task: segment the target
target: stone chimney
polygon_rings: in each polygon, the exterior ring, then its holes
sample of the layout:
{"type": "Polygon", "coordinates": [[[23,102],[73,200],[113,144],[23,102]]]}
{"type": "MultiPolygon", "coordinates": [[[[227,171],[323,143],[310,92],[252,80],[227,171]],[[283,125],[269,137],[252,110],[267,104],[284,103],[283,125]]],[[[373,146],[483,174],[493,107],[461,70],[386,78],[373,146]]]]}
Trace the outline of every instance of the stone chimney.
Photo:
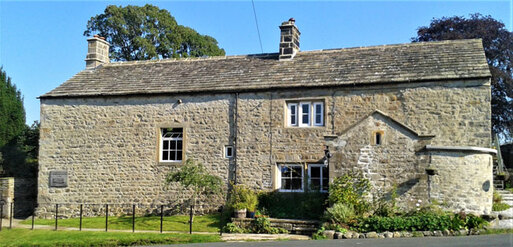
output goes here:
{"type": "Polygon", "coordinates": [[[94,35],[94,37],[87,39],[88,43],[88,52],[85,60],[86,62],[86,69],[93,69],[102,64],[110,62],[109,55],[109,50],[110,44],[106,41],[104,37],[100,37],[99,35],[94,35]]]}
{"type": "Polygon", "coordinates": [[[299,50],[299,41],[300,33],[297,27],[296,27],[294,18],[291,18],[287,21],[282,23],[279,27],[281,31],[280,39],[279,54],[279,60],[288,60],[292,59],[299,50]]]}

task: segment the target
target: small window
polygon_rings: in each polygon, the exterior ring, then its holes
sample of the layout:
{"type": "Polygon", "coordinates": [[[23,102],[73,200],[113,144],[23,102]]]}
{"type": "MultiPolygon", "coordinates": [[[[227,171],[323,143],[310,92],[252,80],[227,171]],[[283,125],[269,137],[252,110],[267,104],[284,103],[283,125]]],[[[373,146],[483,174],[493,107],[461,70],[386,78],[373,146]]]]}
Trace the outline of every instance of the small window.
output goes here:
{"type": "Polygon", "coordinates": [[[314,116],[313,114],[314,120],[314,125],[317,126],[322,126],[324,125],[323,120],[324,116],[323,103],[319,102],[317,102],[313,104],[314,112],[314,116]]]}
{"type": "Polygon", "coordinates": [[[327,166],[322,164],[311,164],[310,163],[308,172],[309,176],[309,186],[311,190],[319,191],[323,192],[327,192],[329,188],[329,170],[327,166]]]}
{"type": "Polygon", "coordinates": [[[303,166],[299,165],[281,165],[280,168],[280,191],[285,192],[302,192],[303,190],[303,166]]]}
{"type": "Polygon", "coordinates": [[[287,126],[296,127],[296,126],[303,127],[320,126],[324,126],[324,102],[314,102],[304,101],[302,102],[293,102],[287,103],[287,115],[286,113],[287,121],[287,126]]]}
{"type": "Polygon", "coordinates": [[[310,119],[311,117],[310,112],[311,104],[308,102],[304,102],[300,103],[301,116],[300,126],[310,126],[310,119]]]}
{"type": "Polygon", "coordinates": [[[183,157],[183,128],[162,128],[161,131],[160,155],[160,162],[178,162],[182,161],[183,157]]]}
{"type": "Polygon", "coordinates": [[[296,126],[298,125],[297,120],[298,122],[298,114],[297,110],[298,104],[296,103],[289,103],[288,106],[288,125],[291,126],[296,126]]]}
{"type": "Polygon", "coordinates": [[[229,145],[228,145],[226,146],[225,147],[225,158],[232,158],[233,156],[233,146],[229,145]]]}
{"type": "Polygon", "coordinates": [[[380,134],[379,132],[375,134],[375,144],[377,145],[381,145],[382,141],[382,137],[381,132],[380,134]]]}

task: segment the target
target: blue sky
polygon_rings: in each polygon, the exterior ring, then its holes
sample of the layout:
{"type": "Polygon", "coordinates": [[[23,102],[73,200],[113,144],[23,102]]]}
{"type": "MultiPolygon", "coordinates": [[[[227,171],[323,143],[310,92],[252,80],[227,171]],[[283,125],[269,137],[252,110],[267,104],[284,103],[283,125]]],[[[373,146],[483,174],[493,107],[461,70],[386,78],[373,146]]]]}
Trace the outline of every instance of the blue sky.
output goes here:
{"type": "MultiPolygon", "coordinates": [[[[179,24],[191,27],[201,33],[215,37],[228,55],[252,54],[261,52],[257,34],[251,1],[87,1],[10,1],[0,0],[0,64],[23,94],[28,124],[39,119],[39,101],[35,98],[51,90],[85,68],[86,38],[82,35],[90,18],[103,12],[107,5],[142,5],[150,3],[170,11],[179,24]]],[[[401,43],[408,43],[415,34],[418,27],[429,25],[431,19],[444,16],[465,15],[477,12],[488,15],[505,23],[508,29],[512,30],[512,18],[513,0],[485,1],[329,1],[325,2],[303,1],[255,1],[255,5],[263,48],[263,52],[278,52],[279,24],[293,16],[301,33],[301,50],[312,50],[401,43]]]]}

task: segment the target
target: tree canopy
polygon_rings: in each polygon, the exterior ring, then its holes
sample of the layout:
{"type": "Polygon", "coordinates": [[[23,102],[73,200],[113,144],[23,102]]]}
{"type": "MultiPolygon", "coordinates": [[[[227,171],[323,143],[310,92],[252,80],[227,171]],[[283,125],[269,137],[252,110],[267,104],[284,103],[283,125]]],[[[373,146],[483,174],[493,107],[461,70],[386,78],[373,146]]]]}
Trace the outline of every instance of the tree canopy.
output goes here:
{"type": "Polygon", "coordinates": [[[110,58],[117,61],[143,60],[165,58],[197,57],[206,56],[216,56],[225,55],[225,51],[218,47],[218,41],[209,35],[202,35],[190,28],[178,24],[175,19],[168,11],[149,4],[142,7],[129,5],[125,7],[110,5],[106,7],[104,13],[94,16],[88,21],[84,36],[90,36],[95,33],[106,38],[111,45],[110,50],[110,58]]]}
{"type": "Polygon", "coordinates": [[[25,112],[23,104],[23,98],[20,92],[12,82],[10,77],[8,77],[6,72],[0,66],[0,147],[2,147],[22,133],[25,128],[25,112]]]}
{"type": "Polygon", "coordinates": [[[456,16],[452,17],[443,17],[439,19],[433,19],[430,25],[418,28],[417,37],[412,38],[412,42],[448,40],[482,38],[485,53],[490,69],[492,75],[491,86],[492,99],[491,103],[492,109],[492,130],[506,139],[512,139],[513,129],[513,33],[508,31],[503,23],[494,19],[490,16],[484,16],[480,14],[473,14],[468,18],[456,16]]]}

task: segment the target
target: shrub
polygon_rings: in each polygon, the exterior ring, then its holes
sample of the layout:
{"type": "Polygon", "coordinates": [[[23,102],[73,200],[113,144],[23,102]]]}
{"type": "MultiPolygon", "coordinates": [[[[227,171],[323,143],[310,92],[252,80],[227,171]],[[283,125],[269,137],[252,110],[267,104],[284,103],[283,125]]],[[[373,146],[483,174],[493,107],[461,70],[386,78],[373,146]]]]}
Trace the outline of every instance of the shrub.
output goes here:
{"type": "Polygon", "coordinates": [[[391,216],[395,215],[398,210],[397,206],[396,205],[396,198],[398,197],[397,192],[397,187],[394,186],[389,195],[381,195],[378,200],[375,200],[372,204],[373,211],[373,215],[378,216],[391,216]]]}
{"type": "Polygon", "coordinates": [[[245,186],[241,184],[237,185],[234,185],[230,194],[227,204],[229,208],[232,208],[236,210],[247,209],[250,211],[254,211],[258,202],[257,194],[253,191],[245,186]]]}
{"type": "Polygon", "coordinates": [[[492,210],[495,211],[502,211],[506,210],[510,208],[510,205],[509,205],[505,203],[494,203],[492,207],[492,210]]]}
{"type": "Polygon", "coordinates": [[[284,233],[288,233],[287,229],[275,227],[271,227],[271,224],[269,218],[265,217],[257,217],[253,220],[251,228],[251,232],[255,233],[276,234],[284,233]]]}
{"type": "Polygon", "coordinates": [[[317,232],[313,233],[312,235],[312,239],[316,240],[320,240],[328,238],[327,237],[324,232],[326,228],[322,227],[318,229],[317,232]]]}
{"type": "Polygon", "coordinates": [[[342,203],[336,203],[331,207],[326,209],[324,216],[324,219],[329,222],[335,224],[343,224],[348,222],[355,217],[355,213],[353,208],[352,207],[342,203]]]}
{"type": "Polygon", "coordinates": [[[246,233],[247,231],[247,230],[238,226],[233,223],[227,223],[223,228],[223,232],[230,233],[246,233]]]}
{"type": "Polygon", "coordinates": [[[258,195],[258,209],[263,213],[273,218],[302,219],[315,219],[317,220],[321,218],[327,206],[326,197],[327,199],[327,194],[318,192],[292,193],[284,193],[276,191],[271,192],[260,192],[258,195]]]}
{"type": "Polygon", "coordinates": [[[371,188],[369,180],[363,177],[360,173],[352,172],[348,172],[342,176],[336,177],[330,185],[329,190],[329,194],[328,199],[330,204],[341,203],[352,206],[354,208],[356,215],[362,215],[370,210],[370,205],[365,199],[369,192],[371,188]]]}
{"type": "Polygon", "coordinates": [[[361,219],[357,227],[359,231],[365,232],[374,231],[378,232],[389,231],[424,231],[445,230],[449,229],[452,230],[458,230],[464,228],[470,229],[477,228],[481,228],[487,224],[485,220],[479,217],[473,215],[457,214],[446,214],[424,213],[419,213],[415,215],[405,216],[383,217],[377,216],[361,219]]]}

